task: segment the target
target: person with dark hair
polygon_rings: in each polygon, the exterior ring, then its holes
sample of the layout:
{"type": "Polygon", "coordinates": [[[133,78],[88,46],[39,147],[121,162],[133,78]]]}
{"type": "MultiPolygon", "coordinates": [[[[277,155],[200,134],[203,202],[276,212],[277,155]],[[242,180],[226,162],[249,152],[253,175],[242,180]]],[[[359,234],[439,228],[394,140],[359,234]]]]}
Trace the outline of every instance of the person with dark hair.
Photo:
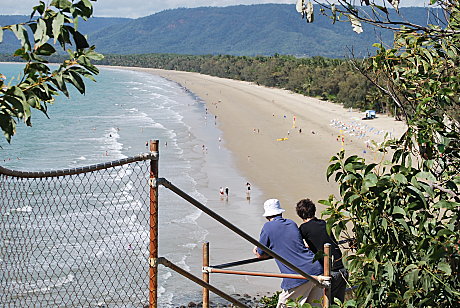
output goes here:
{"type": "MultiPolygon", "coordinates": [[[[282,218],[282,214],[285,210],[281,208],[279,200],[275,199],[269,199],[264,204],[264,212],[263,216],[268,220],[263,227],[260,236],[260,242],[305,272],[310,275],[322,275],[323,271],[323,266],[317,261],[313,262],[314,254],[304,244],[297,226],[295,222],[289,219],[282,218]]],[[[279,296],[277,308],[283,308],[289,299],[295,300],[301,296],[300,305],[307,302],[314,306],[322,306],[316,302],[320,300],[323,294],[323,289],[318,286],[313,282],[305,279],[283,278],[281,285],[282,291],[279,296]]],[[[282,263],[276,260],[278,266],[281,273],[290,274],[298,274],[282,263]]],[[[253,251],[257,258],[268,258],[267,254],[263,252],[260,248],[254,247],[253,251]]]]}
{"type": "Polygon", "coordinates": [[[251,185],[248,181],[246,184],[247,190],[246,195],[246,199],[249,200],[250,198],[251,185]]]}
{"type": "MultiPolygon", "coordinates": [[[[348,279],[348,272],[344,267],[342,260],[342,254],[334,235],[328,235],[326,228],[326,222],[315,217],[316,207],[314,203],[309,199],[302,199],[297,203],[296,208],[297,215],[302,219],[304,223],[300,225],[299,229],[303,238],[312,252],[316,254],[319,251],[323,251],[324,244],[328,243],[331,244],[332,265],[331,270],[332,281],[331,288],[332,303],[334,302],[334,298],[338,298],[342,303],[344,302],[346,283],[346,279],[348,279]]],[[[319,258],[322,265],[324,263],[323,258],[319,258]]]]}

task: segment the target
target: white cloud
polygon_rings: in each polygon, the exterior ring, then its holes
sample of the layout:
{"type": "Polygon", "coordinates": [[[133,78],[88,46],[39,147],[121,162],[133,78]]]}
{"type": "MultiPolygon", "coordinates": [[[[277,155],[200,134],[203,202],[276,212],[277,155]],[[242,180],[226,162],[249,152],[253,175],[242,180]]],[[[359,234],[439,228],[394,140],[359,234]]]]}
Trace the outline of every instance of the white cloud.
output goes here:
{"type": "MultiPolygon", "coordinates": [[[[294,4],[296,0],[153,0],[149,1],[141,0],[100,0],[93,2],[94,8],[94,15],[102,17],[123,17],[136,18],[150,15],[163,10],[181,7],[219,6],[225,6],[243,4],[281,3],[288,4],[294,4]]],[[[0,14],[5,15],[11,15],[16,14],[27,15],[32,12],[32,7],[38,4],[40,0],[1,0],[1,9],[0,14]]],[[[401,0],[401,6],[420,6],[428,0],[401,0]]],[[[50,0],[45,0],[44,3],[49,3],[50,0]]]]}

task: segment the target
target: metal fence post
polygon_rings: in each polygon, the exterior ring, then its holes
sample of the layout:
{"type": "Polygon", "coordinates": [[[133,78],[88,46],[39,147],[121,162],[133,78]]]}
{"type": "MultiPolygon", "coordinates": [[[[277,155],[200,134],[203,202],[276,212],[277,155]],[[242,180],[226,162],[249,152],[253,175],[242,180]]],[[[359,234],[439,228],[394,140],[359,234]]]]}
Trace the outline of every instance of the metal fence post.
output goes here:
{"type": "MultiPolygon", "coordinates": [[[[203,242],[203,268],[208,267],[209,265],[209,242],[205,242],[204,244],[203,242]]],[[[209,308],[209,289],[203,287],[203,308],[209,308]]],[[[207,283],[209,283],[209,273],[205,271],[203,271],[203,275],[202,276],[203,280],[207,283]]]]}
{"type": "MultiPolygon", "coordinates": [[[[158,264],[157,266],[158,250],[158,187],[157,183],[158,175],[158,166],[159,154],[157,158],[150,161],[150,184],[149,182],[150,190],[150,234],[149,257],[149,304],[150,308],[157,308],[157,287],[158,281],[157,272],[158,264]]],[[[159,140],[150,140],[150,152],[159,152],[159,140]]]]}
{"type": "MultiPolygon", "coordinates": [[[[331,277],[331,254],[330,252],[331,244],[327,243],[325,244],[324,245],[324,276],[329,277],[331,277]]],[[[331,289],[330,287],[328,288],[324,288],[323,307],[330,307],[331,301],[331,289]]]]}

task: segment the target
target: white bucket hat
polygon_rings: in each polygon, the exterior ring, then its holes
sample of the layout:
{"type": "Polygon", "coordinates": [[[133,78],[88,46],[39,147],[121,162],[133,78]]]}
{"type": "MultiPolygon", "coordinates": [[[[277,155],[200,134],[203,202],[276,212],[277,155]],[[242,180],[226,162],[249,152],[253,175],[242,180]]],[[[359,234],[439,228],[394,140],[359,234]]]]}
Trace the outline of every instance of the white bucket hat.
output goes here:
{"type": "Polygon", "coordinates": [[[263,215],[265,217],[273,216],[278,215],[284,212],[285,210],[281,208],[280,203],[281,202],[277,199],[268,199],[268,200],[264,202],[264,209],[265,211],[263,215]]]}

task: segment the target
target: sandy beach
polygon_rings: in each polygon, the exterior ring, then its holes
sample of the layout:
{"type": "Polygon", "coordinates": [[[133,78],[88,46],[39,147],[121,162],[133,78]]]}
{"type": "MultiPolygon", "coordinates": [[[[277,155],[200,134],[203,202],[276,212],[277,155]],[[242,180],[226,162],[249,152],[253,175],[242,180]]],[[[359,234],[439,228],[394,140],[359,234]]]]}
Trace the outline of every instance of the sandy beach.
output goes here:
{"type": "MultiPolygon", "coordinates": [[[[364,113],[348,110],[337,104],[293,93],[285,90],[265,87],[246,82],[214,77],[196,73],[134,68],[156,74],[176,82],[188,89],[206,102],[209,112],[214,115],[218,126],[223,132],[223,144],[233,153],[238,168],[244,176],[261,188],[265,199],[278,198],[287,211],[285,216],[299,222],[294,209],[296,202],[303,198],[309,198],[316,202],[333,194],[338,196],[337,184],[326,181],[326,172],[330,158],[343,148],[350,154],[359,154],[370,160],[377,159],[376,154],[368,146],[369,140],[382,141],[386,132],[399,138],[405,130],[405,123],[380,114],[377,119],[362,121],[364,113]],[[341,124],[350,127],[366,126],[364,137],[361,132],[352,132],[342,128],[341,124]]],[[[318,203],[319,211],[324,208],[318,203]]]]}
{"type": "MultiPolygon", "coordinates": [[[[85,140],[101,131],[103,140],[105,149],[111,144],[110,154],[122,155],[121,149],[137,153],[144,150],[145,140],[160,139],[160,176],[169,179],[211,209],[255,239],[259,238],[260,231],[266,220],[262,217],[264,200],[277,197],[286,210],[285,217],[301,222],[294,211],[297,200],[308,197],[318,204],[318,217],[323,208],[318,202],[332,194],[338,196],[337,184],[326,181],[326,171],[331,157],[343,148],[350,154],[358,154],[372,161],[379,158],[371,146],[371,140],[382,141],[386,133],[398,137],[406,130],[403,123],[381,115],[375,120],[362,121],[363,113],[344,109],[339,105],[292,93],[286,90],[263,87],[251,83],[185,72],[126,67],[113,67],[115,71],[100,75],[103,84],[86,103],[101,102],[98,108],[108,108],[115,113],[112,117],[98,118],[99,130],[82,128],[78,140],[82,140],[78,153],[89,146],[87,158],[101,149],[92,150],[92,143],[85,140]],[[230,187],[230,192],[227,198],[219,196],[219,187],[230,187]],[[110,82],[115,74],[121,77],[122,88],[110,82]],[[149,89],[157,84],[161,84],[162,96],[149,89]],[[119,69],[142,72],[142,74],[120,74],[119,69]],[[251,199],[246,198],[247,182],[251,183],[251,199]],[[150,129],[153,123],[164,124],[161,130],[150,129]],[[166,124],[177,117],[176,123],[166,124]],[[114,125],[122,129],[120,135],[114,125]],[[167,82],[158,75],[171,81],[167,82]]],[[[202,241],[210,242],[210,264],[214,265],[251,258],[253,245],[232,232],[161,187],[159,193],[160,212],[159,253],[200,278],[202,274],[202,241]]],[[[270,295],[279,289],[280,279],[270,278],[212,274],[211,283],[228,294],[247,297],[270,295]]],[[[160,266],[159,275],[163,283],[159,293],[163,303],[186,304],[186,300],[201,301],[201,288],[160,266]]],[[[242,270],[277,273],[278,269],[274,259],[237,267],[242,270]]],[[[78,108],[88,110],[83,101],[68,112],[71,118],[78,108]]],[[[92,113],[87,115],[89,128],[94,126],[92,113]]],[[[113,158],[96,154],[99,161],[113,158]]],[[[58,132],[58,123],[48,131],[58,132]]],[[[88,159],[77,153],[75,160],[88,159]]],[[[212,295],[212,300],[218,302],[217,296],[212,295]]]]}
{"type": "MultiPolygon", "coordinates": [[[[357,154],[369,160],[380,160],[381,156],[372,149],[371,140],[381,142],[386,134],[396,137],[401,136],[405,130],[405,124],[392,118],[381,115],[372,120],[362,120],[364,112],[348,110],[337,104],[293,93],[285,90],[265,87],[246,82],[214,77],[196,73],[137,68],[128,68],[159,75],[180,84],[183,88],[197,96],[206,103],[209,116],[214,118],[215,124],[222,132],[222,140],[215,140],[214,144],[221,144],[229,150],[232,160],[222,157],[222,161],[233,161],[238,172],[256,187],[249,204],[244,199],[242,186],[238,195],[239,201],[234,198],[227,204],[218,201],[217,192],[212,191],[224,177],[232,186],[244,184],[236,183],[221,170],[226,170],[216,162],[216,158],[208,164],[207,196],[216,195],[207,205],[252,236],[257,239],[261,228],[265,221],[262,216],[264,199],[278,198],[286,211],[284,216],[300,223],[295,211],[295,203],[302,198],[309,198],[317,203],[317,216],[325,208],[316,201],[324,199],[333,194],[339,197],[337,183],[326,181],[326,171],[331,157],[343,148],[348,155],[357,154]]],[[[253,257],[251,253],[252,245],[218,224],[204,214],[199,220],[210,232],[206,239],[211,245],[211,264],[224,263],[253,257]]],[[[270,295],[279,289],[280,280],[244,276],[220,275],[211,279],[216,286],[231,294],[245,290],[252,295],[270,295]]],[[[269,272],[277,272],[278,268],[273,260],[238,267],[242,270],[269,272]]],[[[198,248],[189,261],[199,259],[201,252],[198,248]]],[[[198,263],[191,266],[200,268],[198,263]]]]}

